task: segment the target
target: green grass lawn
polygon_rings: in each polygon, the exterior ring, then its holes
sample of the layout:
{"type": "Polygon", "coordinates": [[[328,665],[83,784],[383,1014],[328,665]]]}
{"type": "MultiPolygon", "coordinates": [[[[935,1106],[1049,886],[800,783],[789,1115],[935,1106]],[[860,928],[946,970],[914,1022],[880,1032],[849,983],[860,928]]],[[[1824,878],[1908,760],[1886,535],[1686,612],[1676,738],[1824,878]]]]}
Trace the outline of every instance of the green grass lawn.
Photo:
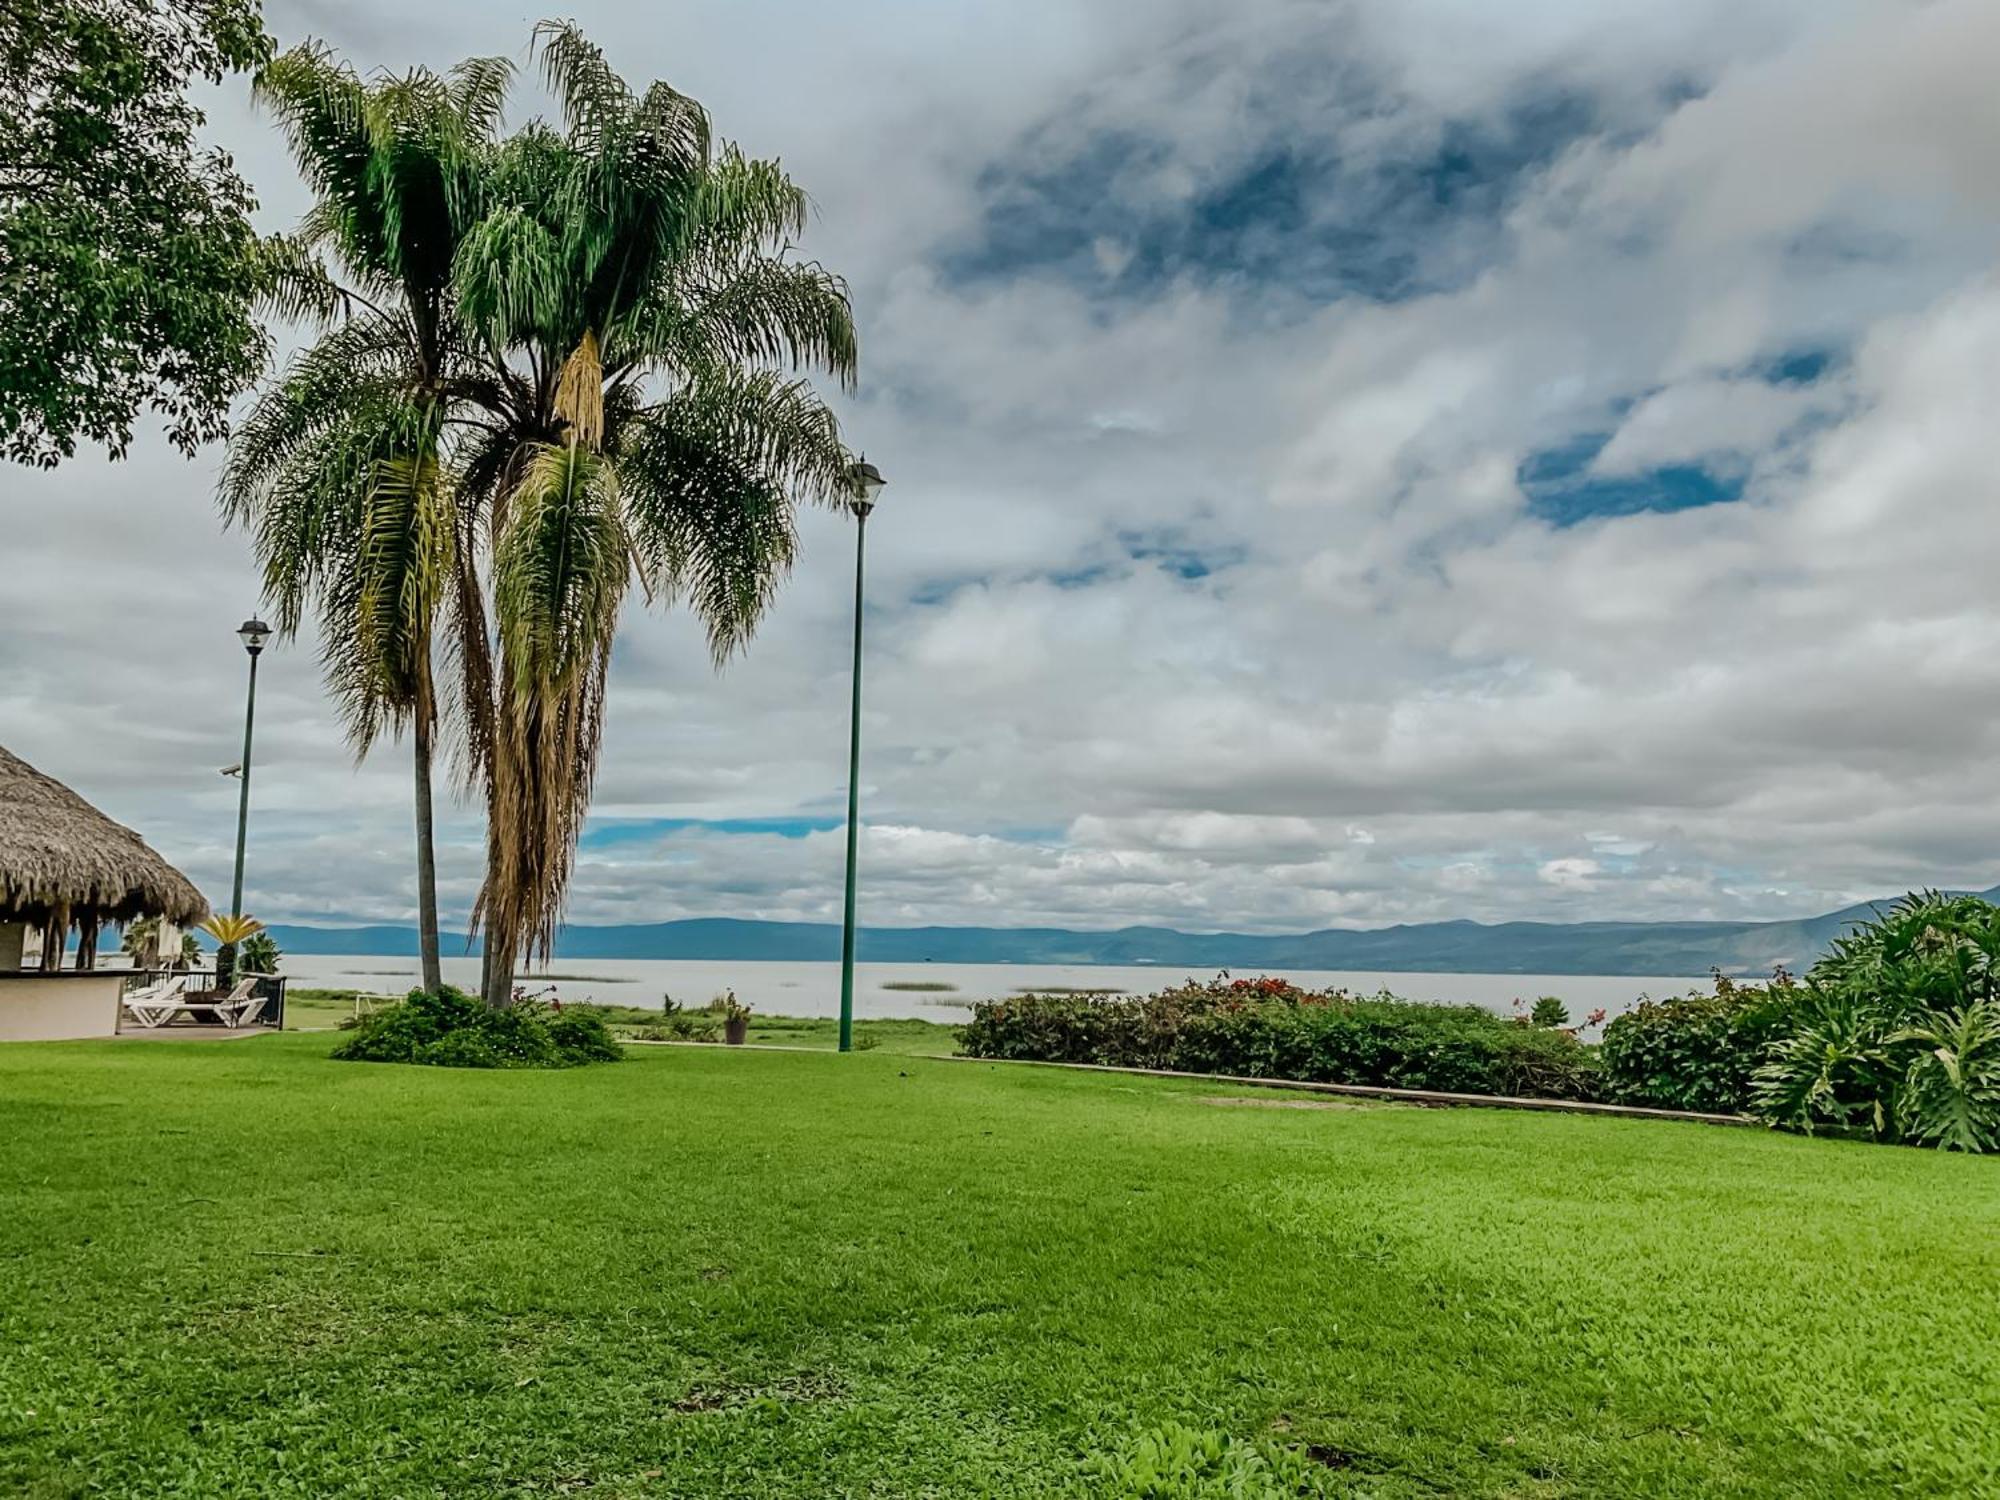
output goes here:
{"type": "Polygon", "coordinates": [[[480,1073],[328,1062],[329,1036],[275,1035],[224,1043],[143,1041],[0,1047],[0,1494],[33,1496],[574,1494],[777,1497],[1173,1494],[1078,1478],[1089,1455],[1118,1454],[1162,1422],[1309,1451],[1315,1493],[1381,1496],[1963,1496],[2000,1493],[1999,1162],[1682,1124],[1394,1107],[1267,1108],[1300,1101],[1201,1084],[863,1054],[846,1058],[715,1048],[638,1048],[626,1064],[565,1073],[480,1073]]]}

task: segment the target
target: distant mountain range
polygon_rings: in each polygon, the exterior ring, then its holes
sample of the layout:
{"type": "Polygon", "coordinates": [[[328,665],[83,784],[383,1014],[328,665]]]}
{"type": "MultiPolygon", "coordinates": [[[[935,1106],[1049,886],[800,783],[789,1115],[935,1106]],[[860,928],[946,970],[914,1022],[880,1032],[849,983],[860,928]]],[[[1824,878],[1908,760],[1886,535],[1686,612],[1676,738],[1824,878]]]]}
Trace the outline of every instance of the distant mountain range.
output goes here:
{"type": "MultiPolygon", "coordinates": [[[[1197,973],[1215,970],[1309,970],[1573,975],[1704,976],[1714,968],[1731,975],[1766,975],[1776,964],[1801,970],[1850,924],[1869,915],[1870,906],[1862,905],[1812,918],[1771,922],[1427,923],[1363,930],[1329,929],[1294,935],[1188,933],[1166,928],[1132,927],[1109,931],[967,927],[864,928],[857,937],[857,955],[864,962],[1151,965],[1197,973]]],[[[698,918],[650,925],[567,926],[556,943],[558,959],[639,959],[837,961],[841,932],[837,925],[698,918]]],[[[396,926],[332,927],[273,924],[279,947],[296,954],[412,956],[418,952],[416,929],[396,926]]],[[[461,953],[461,938],[446,937],[446,954],[461,953]]],[[[1984,897],[2000,901],[1999,887],[1984,897]]]]}

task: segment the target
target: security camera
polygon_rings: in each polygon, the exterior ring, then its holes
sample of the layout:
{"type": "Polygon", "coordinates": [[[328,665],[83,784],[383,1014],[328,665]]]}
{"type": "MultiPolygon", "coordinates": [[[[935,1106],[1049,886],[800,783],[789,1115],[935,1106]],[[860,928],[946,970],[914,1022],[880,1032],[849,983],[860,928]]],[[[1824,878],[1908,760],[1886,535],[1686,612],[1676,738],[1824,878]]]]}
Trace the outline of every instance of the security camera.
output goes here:
{"type": "Polygon", "coordinates": [[[219,774],[225,777],[236,777],[241,775],[243,765],[240,762],[221,768],[219,774]]]}

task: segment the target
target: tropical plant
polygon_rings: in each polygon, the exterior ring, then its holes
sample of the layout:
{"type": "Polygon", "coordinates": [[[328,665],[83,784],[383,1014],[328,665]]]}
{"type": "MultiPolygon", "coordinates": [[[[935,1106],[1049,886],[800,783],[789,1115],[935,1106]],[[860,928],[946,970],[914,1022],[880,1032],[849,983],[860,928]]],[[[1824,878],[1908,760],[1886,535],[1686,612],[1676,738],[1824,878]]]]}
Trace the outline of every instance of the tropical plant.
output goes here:
{"type": "MultiPolygon", "coordinates": [[[[332,677],[362,748],[383,721],[429,733],[431,623],[442,606],[458,683],[448,707],[463,738],[465,780],[487,806],[487,870],[473,914],[486,936],[483,993],[489,1005],[507,1005],[517,962],[552,945],[597,767],[612,635],[634,578],[651,599],[686,603],[703,621],[718,665],[748,640],[795,555],[794,505],[846,497],[853,471],[833,416],[795,370],[814,367],[851,382],[855,335],[843,283],[789,250],[806,217],[804,194],[776,167],[713,143],[705,110],[661,83],[635,94],[572,26],[543,24],[536,51],[563,118],[491,139],[508,73],[494,60],[364,86],[320,51],[291,52],[267,68],[259,87],[278,107],[318,203],[292,247],[292,274],[274,283],[293,310],[321,317],[324,332],[245,422],[223,483],[226,510],[254,530],[283,623],[294,629],[309,602],[319,603],[332,677]],[[344,282],[317,266],[331,254],[344,282]]],[[[420,819],[428,752],[419,744],[420,819]]]]}
{"type": "Polygon", "coordinates": [[[1983,1153],[2000,1149],[2000,1004],[1988,1001],[1943,1014],[1929,1024],[1909,1028],[1890,1037],[1890,1045],[1914,1044],[1915,1049],[1901,1094],[1905,1127],[1911,1137],[1949,1149],[1983,1153]]]}
{"type": "Polygon", "coordinates": [[[260,930],[243,941],[238,948],[238,960],[243,970],[254,974],[275,975],[279,973],[283,955],[275,939],[268,930],[260,930]]]}
{"type": "Polygon", "coordinates": [[[126,925],[121,936],[121,951],[128,956],[134,968],[147,969],[158,967],[162,958],[161,945],[163,930],[163,919],[157,916],[144,916],[136,919],[126,925]]]}
{"type": "Polygon", "coordinates": [[[1534,1001],[1528,1015],[1529,1024],[1546,1029],[1561,1029],[1570,1026],[1570,1014],[1566,1003],[1558,997],[1544,996],[1534,1001]]]}
{"type": "Polygon", "coordinates": [[[253,918],[242,915],[214,914],[200,923],[198,928],[217,941],[215,965],[217,986],[228,988],[235,980],[238,944],[263,931],[263,923],[253,918]]]}
{"type": "Polygon", "coordinates": [[[263,922],[246,915],[214,914],[198,924],[199,930],[206,933],[222,945],[234,946],[264,930],[263,922]]]}
{"type": "Polygon", "coordinates": [[[2000,909],[1978,897],[1925,892],[1910,895],[1837,940],[1807,977],[1808,998],[1755,1077],[1757,1111],[1774,1123],[1810,1131],[1827,1127],[1863,1128],[1880,1139],[1921,1142],[1970,1151],[1993,1150],[2000,1139],[2000,909]]]}
{"type": "Polygon", "coordinates": [[[1842,988],[1811,985],[1788,1030],[1771,1047],[1767,1061],[1754,1071],[1753,1099],[1758,1112],[1769,1121],[1810,1132],[1818,1126],[1858,1126],[1892,1139],[1898,1116],[1896,1095],[1905,1069],[1899,1067],[1888,1044],[1889,1029],[1867,995],[1842,988]]]}
{"type": "Polygon", "coordinates": [[[0,298],[0,451],[17,461],[49,466],[72,454],[79,440],[103,444],[117,457],[128,447],[139,411],[149,406],[163,417],[170,440],[185,452],[224,433],[230,401],[261,369],[267,346],[251,314],[261,257],[248,217],[252,197],[225,153],[196,145],[203,115],[190,98],[188,84],[253,68],[270,54],[256,0],[175,0],[166,4],[108,4],[101,0],[11,0],[0,7],[0,298]]]}
{"type": "Polygon", "coordinates": [[[251,531],[281,633],[294,635],[310,610],[318,613],[326,673],[357,755],[365,755],[384,730],[413,737],[420,959],[425,987],[440,987],[432,777],[438,706],[433,673],[433,632],[458,537],[455,486],[442,448],[446,426],[490,374],[469,356],[452,289],[453,259],[484,201],[483,179],[511,67],[504,59],[468,59],[444,78],[423,69],[366,83],[318,46],[305,45],[274,58],[256,77],[256,97],[275,112],[316,203],[296,238],[273,242],[270,302],[276,312],[315,323],[324,335],[259,396],[231,447],[220,490],[226,517],[251,531]]]}

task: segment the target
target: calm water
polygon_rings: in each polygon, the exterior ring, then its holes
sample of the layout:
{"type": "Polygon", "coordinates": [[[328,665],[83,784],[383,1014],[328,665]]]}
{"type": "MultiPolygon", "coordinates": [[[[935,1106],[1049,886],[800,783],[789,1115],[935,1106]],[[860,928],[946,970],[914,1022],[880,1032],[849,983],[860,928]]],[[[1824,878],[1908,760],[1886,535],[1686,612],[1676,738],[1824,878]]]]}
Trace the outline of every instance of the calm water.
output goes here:
{"type": "MultiPolygon", "coordinates": [[[[699,1006],[726,989],[765,1015],[830,1016],[839,1012],[838,964],[806,962],[595,960],[557,960],[547,978],[528,976],[521,983],[533,988],[552,983],[559,998],[654,1008],[668,994],[679,1004],[699,1006]]],[[[1038,988],[1108,989],[1141,994],[1181,980],[1184,974],[1167,966],[917,964],[857,964],[855,1010],[862,1017],[912,1017],[949,1022],[963,1020],[969,1003],[1038,988]],[[951,986],[944,990],[898,989],[913,984],[951,986]]],[[[1681,977],[1557,976],[1287,971],[1284,976],[1308,987],[1341,986],[1368,993],[1384,989],[1418,1001],[1477,1004],[1505,1014],[1517,997],[1561,996],[1577,1019],[1600,1006],[1614,1016],[1648,994],[1659,997],[1706,987],[1703,982],[1681,977]]],[[[294,985],[399,995],[414,983],[419,968],[415,958],[287,955],[283,967],[294,985]]],[[[446,981],[470,989],[477,987],[479,960],[447,957],[442,963],[446,981]]]]}

